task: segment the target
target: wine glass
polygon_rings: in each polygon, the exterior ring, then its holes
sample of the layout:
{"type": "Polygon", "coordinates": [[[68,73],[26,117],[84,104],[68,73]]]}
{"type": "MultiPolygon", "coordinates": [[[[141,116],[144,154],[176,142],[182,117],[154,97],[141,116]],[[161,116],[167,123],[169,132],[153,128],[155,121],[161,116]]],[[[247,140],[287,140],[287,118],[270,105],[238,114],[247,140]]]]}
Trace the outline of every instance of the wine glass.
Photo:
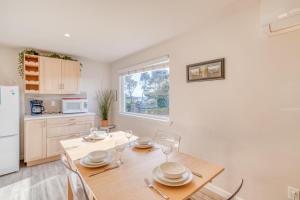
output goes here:
{"type": "Polygon", "coordinates": [[[90,139],[94,139],[97,135],[96,136],[98,129],[99,128],[93,127],[91,129],[90,127],[90,132],[89,137],[90,139]]]}
{"type": "Polygon", "coordinates": [[[126,147],[126,142],[125,144],[122,140],[118,139],[116,140],[115,141],[115,149],[118,154],[118,163],[119,161],[122,165],[123,163],[122,158],[122,154],[126,147]]]}
{"type": "Polygon", "coordinates": [[[133,131],[131,130],[127,130],[126,129],[125,134],[128,140],[128,146],[131,147],[131,141],[130,140],[133,135],[133,131]]]}
{"type": "Polygon", "coordinates": [[[93,127],[91,128],[90,129],[90,134],[93,135],[94,135],[94,132],[98,131],[98,128],[94,127],[93,127]]]}
{"type": "Polygon", "coordinates": [[[165,154],[166,158],[166,162],[168,162],[168,158],[169,154],[171,154],[173,150],[173,146],[174,144],[172,142],[168,141],[160,141],[160,144],[162,152],[165,154]]]}

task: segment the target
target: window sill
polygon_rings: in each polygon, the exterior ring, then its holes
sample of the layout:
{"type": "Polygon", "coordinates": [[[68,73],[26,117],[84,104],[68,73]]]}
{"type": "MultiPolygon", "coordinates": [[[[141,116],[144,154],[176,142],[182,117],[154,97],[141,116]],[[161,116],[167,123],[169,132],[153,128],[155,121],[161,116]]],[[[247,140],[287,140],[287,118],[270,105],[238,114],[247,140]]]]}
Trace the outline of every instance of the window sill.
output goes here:
{"type": "Polygon", "coordinates": [[[158,121],[165,122],[169,123],[170,121],[169,117],[158,116],[152,115],[143,114],[133,113],[123,112],[118,113],[122,116],[132,117],[144,119],[154,120],[158,121]]]}

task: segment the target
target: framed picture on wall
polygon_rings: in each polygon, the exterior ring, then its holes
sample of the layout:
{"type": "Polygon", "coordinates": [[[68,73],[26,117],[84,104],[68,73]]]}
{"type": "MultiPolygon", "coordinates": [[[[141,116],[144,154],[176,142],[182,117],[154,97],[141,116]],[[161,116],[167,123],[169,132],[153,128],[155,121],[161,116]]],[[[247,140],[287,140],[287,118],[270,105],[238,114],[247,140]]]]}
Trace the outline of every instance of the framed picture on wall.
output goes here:
{"type": "Polygon", "coordinates": [[[225,58],[221,58],[221,59],[212,60],[204,62],[188,65],[187,66],[187,82],[202,81],[208,80],[212,80],[225,79],[225,58]]]}

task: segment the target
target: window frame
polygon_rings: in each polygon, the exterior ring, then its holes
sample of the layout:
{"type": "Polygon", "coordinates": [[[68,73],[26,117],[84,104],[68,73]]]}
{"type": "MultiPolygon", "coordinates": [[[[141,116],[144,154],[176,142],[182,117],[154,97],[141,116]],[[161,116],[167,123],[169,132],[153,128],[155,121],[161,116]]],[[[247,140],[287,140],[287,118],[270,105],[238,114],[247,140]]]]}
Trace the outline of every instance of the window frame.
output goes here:
{"type": "MultiPolygon", "coordinates": [[[[121,74],[119,74],[119,91],[120,91],[118,96],[119,102],[119,115],[122,116],[127,117],[131,117],[145,119],[155,120],[165,122],[170,122],[170,92],[169,95],[169,104],[168,108],[169,110],[169,114],[166,116],[155,115],[139,113],[131,112],[126,112],[125,109],[124,93],[123,78],[123,77],[127,75],[123,73],[121,74]]],[[[156,69],[151,69],[151,65],[152,66],[156,64],[152,62],[152,64],[148,66],[148,65],[139,64],[139,68],[141,68],[141,66],[143,66],[142,69],[144,69],[140,71],[131,67],[129,71],[132,72],[137,71],[134,73],[130,73],[133,74],[138,73],[142,73],[142,71],[153,71],[156,69]],[[149,70],[146,69],[148,68],[149,70]]],[[[162,67],[161,69],[167,68],[169,71],[170,74],[169,60],[168,58],[167,64],[168,62],[168,67],[162,67]]],[[[170,82],[170,77],[169,79],[169,84],[170,82]]],[[[121,71],[124,72],[124,70],[121,71]]]]}

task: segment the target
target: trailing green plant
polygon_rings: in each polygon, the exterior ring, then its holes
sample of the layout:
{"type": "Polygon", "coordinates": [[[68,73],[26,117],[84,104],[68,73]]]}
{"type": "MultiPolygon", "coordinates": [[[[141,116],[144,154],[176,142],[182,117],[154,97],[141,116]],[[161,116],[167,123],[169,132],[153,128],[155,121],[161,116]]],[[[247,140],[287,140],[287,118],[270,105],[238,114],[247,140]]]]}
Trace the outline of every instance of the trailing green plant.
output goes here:
{"type": "Polygon", "coordinates": [[[61,59],[61,56],[60,55],[56,53],[51,53],[53,54],[45,55],[48,57],[61,59]]]}
{"type": "MultiPolygon", "coordinates": [[[[51,53],[53,54],[43,55],[44,56],[53,58],[64,59],[64,60],[79,61],[69,56],[59,54],[55,53],[51,53]]],[[[83,68],[83,64],[81,62],[80,64],[80,68],[82,69],[83,68]]]]}
{"type": "Polygon", "coordinates": [[[23,79],[24,75],[24,67],[23,69],[24,63],[24,56],[25,54],[32,55],[38,55],[40,54],[36,51],[32,49],[26,49],[20,52],[19,53],[18,63],[18,67],[17,69],[19,74],[22,79],[23,79]]]}
{"type": "Polygon", "coordinates": [[[104,89],[106,90],[98,91],[97,93],[97,97],[99,109],[99,114],[102,120],[108,120],[108,117],[111,105],[113,101],[114,95],[113,91],[108,89],[104,89]]]}
{"type": "Polygon", "coordinates": [[[78,61],[72,58],[72,57],[64,55],[63,56],[62,54],[61,59],[68,60],[69,60],[78,61]]]}
{"type": "MultiPolygon", "coordinates": [[[[19,53],[18,63],[18,67],[17,69],[19,74],[22,79],[24,78],[24,67],[23,69],[24,63],[24,56],[25,54],[34,55],[39,55],[47,57],[62,59],[67,60],[77,61],[77,60],[69,56],[64,55],[55,53],[41,53],[33,49],[25,49],[19,53]]],[[[83,66],[81,62],[80,65],[80,66],[82,70],[83,66]]]]}

